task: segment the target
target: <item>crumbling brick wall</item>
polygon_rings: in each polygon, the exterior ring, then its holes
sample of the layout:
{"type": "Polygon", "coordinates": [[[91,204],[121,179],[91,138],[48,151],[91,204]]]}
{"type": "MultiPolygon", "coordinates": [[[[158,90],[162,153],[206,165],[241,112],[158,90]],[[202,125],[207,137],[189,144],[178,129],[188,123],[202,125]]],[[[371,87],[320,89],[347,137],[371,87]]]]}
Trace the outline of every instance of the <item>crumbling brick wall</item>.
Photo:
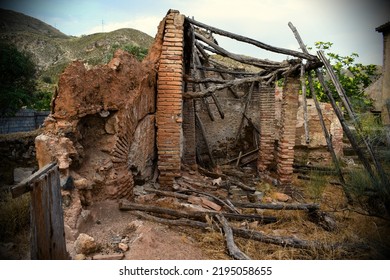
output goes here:
{"type": "Polygon", "coordinates": [[[183,34],[184,16],[177,11],[170,11],[165,19],[165,24],[162,47],[158,71],[157,100],[157,111],[156,115],[157,135],[158,167],[160,173],[159,178],[159,183],[163,186],[171,186],[175,177],[179,177],[181,173],[182,137],[182,103],[183,81],[183,34]]]}

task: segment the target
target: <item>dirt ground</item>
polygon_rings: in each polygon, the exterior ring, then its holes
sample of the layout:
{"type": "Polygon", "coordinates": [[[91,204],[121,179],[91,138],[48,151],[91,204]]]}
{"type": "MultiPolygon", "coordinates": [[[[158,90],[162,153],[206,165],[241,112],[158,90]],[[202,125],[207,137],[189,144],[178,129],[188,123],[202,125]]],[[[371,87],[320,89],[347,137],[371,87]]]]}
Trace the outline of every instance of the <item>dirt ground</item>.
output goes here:
{"type": "MultiPolygon", "coordinates": [[[[114,201],[106,201],[96,203],[89,208],[91,218],[83,227],[81,231],[93,237],[99,246],[99,254],[110,254],[122,252],[118,247],[118,242],[122,241],[130,247],[125,253],[123,259],[134,260],[140,260],[145,259],[149,260],[170,259],[181,259],[185,260],[202,259],[207,259],[207,257],[192,237],[177,229],[173,229],[168,226],[138,219],[129,212],[123,212],[118,209],[118,202],[114,201]]],[[[73,245],[69,244],[68,248],[71,256],[75,256],[73,245]]]]}

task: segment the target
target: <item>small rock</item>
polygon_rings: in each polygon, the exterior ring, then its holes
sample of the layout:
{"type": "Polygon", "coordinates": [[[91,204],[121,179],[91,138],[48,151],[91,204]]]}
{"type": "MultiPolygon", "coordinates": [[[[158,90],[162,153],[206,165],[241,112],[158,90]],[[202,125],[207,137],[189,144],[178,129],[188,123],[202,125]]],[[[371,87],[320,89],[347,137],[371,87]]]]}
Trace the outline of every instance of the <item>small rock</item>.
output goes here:
{"type": "Polygon", "coordinates": [[[87,257],[83,254],[76,254],[73,259],[76,260],[85,260],[86,258],[87,257]]]}
{"type": "Polygon", "coordinates": [[[220,186],[222,179],[220,176],[219,178],[212,180],[212,185],[216,185],[220,186]]]}
{"type": "Polygon", "coordinates": [[[264,197],[264,202],[267,203],[272,203],[273,201],[273,199],[272,198],[267,196],[268,197],[264,197]]]}
{"type": "Polygon", "coordinates": [[[262,197],[263,197],[263,193],[259,191],[256,191],[252,194],[248,194],[247,196],[249,201],[253,203],[259,203],[257,202],[261,201],[262,197]]]}
{"type": "Polygon", "coordinates": [[[126,244],[121,242],[121,243],[118,244],[118,248],[124,252],[126,252],[129,248],[130,247],[126,244]]]}
{"type": "Polygon", "coordinates": [[[273,193],[275,194],[273,195],[276,200],[280,202],[286,202],[292,199],[291,198],[291,197],[283,193],[281,193],[275,192],[277,193],[273,193]]]}
{"type": "Polygon", "coordinates": [[[258,221],[253,221],[255,222],[248,223],[248,228],[252,230],[256,230],[259,224],[258,221]]]}
{"type": "Polygon", "coordinates": [[[121,236],[115,235],[117,236],[113,236],[111,239],[113,244],[119,244],[121,242],[122,238],[121,236]]]}
{"type": "Polygon", "coordinates": [[[73,241],[77,240],[76,239],[75,236],[75,232],[69,225],[65,224],[64,223],[64,228],[65,236],[66,240],[73,241]]]}
{"type": "Polygon", "coordinates": [[[91,185],[89,181],[85,178],[81,178],[81,179],[74,180],[74,186],[78,189],[87,189],[91,188],[91,185]]]}
{"type": "Polygon", "coordinates": [[[136,203],[143,204],[144,204],[149,201],[155,200],[156,196],[156,194],[152,193],[150,194],[142,195],[138,196],[134,199],[136,203]]]}
{"type": "Polygon", "coordinates": [[[81,233],[76,240],[74,246],[75,244],[75,250],[77,254],[88,254],[93,252],[97,250],[97,245],[93,237],[83,233],[81,233]]]}

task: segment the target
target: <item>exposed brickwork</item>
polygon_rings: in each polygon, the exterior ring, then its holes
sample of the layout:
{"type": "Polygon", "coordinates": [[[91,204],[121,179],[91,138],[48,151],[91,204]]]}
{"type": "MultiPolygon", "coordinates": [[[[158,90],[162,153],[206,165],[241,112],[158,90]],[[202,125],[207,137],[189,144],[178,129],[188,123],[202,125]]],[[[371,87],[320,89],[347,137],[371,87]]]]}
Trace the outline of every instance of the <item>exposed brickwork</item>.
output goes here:
{"type": "Polygon", "coordinates": [[[157,111],[156,116],[157,134],[158,168],[160,172],[159,181],[162,186],[171,186],[175,177],[180,177],[181,161],[181,148],[182,136],[181,131],[182,127],[182,93],[183,83],[182,79],[183,73],[183,32],[184,16],[175,11],[170,11],[165,20],[165,29],[158,71],[157,96],[157,111]]]}
{"type": "Polygon", "coordinates": [[[290,184],[292,179],[293,170],[294,152],[296,129],[298,102],[298,94],[300,87],[299,79],[291,77],[288,77],[285,82],[285,85],[283,89],[283,98],[281,118],[281,127],[279,143],[277,153],[277,169],[278,179],[281,184],[290,184]]]}
{"type": "Polygon", "coordinates": [[[275,92],[274,88],[270,87],[262,87],[259,89],[260,93],[260,104],[259,108],[260,114],[260,134],[261,132],[259,147],[259,155],[257,167],[258,167],[258,171],[263,172],[267,169],[273,160],[274,156],[274,149],[275,111],[275,92]]]}

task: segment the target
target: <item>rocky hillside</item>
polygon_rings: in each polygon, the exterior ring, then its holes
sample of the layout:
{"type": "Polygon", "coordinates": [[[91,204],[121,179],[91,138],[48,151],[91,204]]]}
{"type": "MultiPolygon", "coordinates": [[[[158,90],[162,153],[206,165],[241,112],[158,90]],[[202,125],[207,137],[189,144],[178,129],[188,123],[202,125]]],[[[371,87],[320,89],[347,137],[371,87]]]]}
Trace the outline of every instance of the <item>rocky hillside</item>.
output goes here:
{"type": "Polygon", "coordinates": [[[66,35],[53,27],[37,19],[23,14],[8,10],[0,9],[0,41],[4,42],[13,43],[20,50],[29,53],[36,64],[39,71],[39,86],[50,91],[58,80],[58,76],[69,63],[74,60],[81,60],[90,65],[95,65],[108,62],[111,58],[114,50],[128,46],[135,46],[148,49],[153,41],[152,37],[138,30],[127,28],[105,33],[99,33],[78,37],[70,36],[66,35]]]}

